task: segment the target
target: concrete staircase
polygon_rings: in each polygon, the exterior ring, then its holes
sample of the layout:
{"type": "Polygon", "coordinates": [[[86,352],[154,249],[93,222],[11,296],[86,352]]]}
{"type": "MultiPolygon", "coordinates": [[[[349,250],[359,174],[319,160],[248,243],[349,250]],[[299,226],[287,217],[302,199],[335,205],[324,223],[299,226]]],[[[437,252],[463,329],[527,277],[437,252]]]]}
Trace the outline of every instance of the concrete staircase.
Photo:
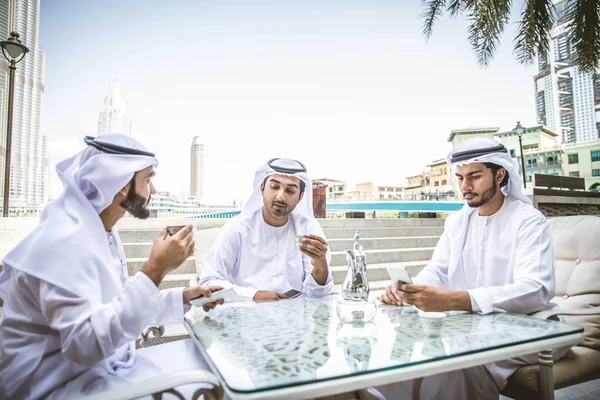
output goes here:
{"type": "MultiPolygon", "coordinates": [[[[332,273],[336,289],[339,293],[347,272],[345,249],[352,248],[354,234],[358,230],[368,264],[368,278],[373,291],[381,290],[389,284],[389,278],[386,267],[393,265],[405,265],[412,276],[416,275],[428,262],[443,230],[443,219],[324,219],[320,221],[332,253],[332,273]]],[[[174,225],[191,222],[189,220],[174,221],[170,220],[141,221],[147,226],[140,226],[140,220],[136,225],[123,219],[119,226],[119,231],[125,251],[130,276],[140,270],[149,256],[153,240],[159,235],[165,224],[174,225]]],[[[190,257],[178,268],[170,273],[161,284],[161,289],[187,286],[190,280],[196,274],[194,258],[190,257]]],[[[167,326],[165,337],[154,341],[156,343],[181,339],[188,335],[183,326],[167,326]]],[[[227,220],[193,221],[198,229],[206,229],[223,225],[227,220]]]]}

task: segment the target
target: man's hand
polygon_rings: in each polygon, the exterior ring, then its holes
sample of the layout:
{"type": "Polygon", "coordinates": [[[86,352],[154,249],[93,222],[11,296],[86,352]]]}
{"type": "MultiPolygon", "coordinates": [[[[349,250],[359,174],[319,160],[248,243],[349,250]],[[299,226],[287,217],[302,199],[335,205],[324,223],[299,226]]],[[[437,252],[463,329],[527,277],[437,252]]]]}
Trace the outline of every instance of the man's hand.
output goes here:
{"type": "Polygon", "coordinates": [[[266,291],[260,290],[258,291],[257,291],[253,298],[253,301],[257,302],[258,301],[272,301],[289,298],[289,297],[283,294],[271,291],[266,291]]]}
{"type": "Polygon", "coordinates": [[[385,292],[378,297],[381,302],[385,304],[396,305],[401,306],[403,303],[400,294],[398,290],[398,282],[394,282],[387,287],[385,292]]]}
{"type": "Polygon", "coordinates": [[[307,234],[302,239],[299,245],[298,245],[301,252],[309,256],[313,265],[313,269],[312,276],[319,285],[323,285],[327,282],[328,270],[326,255],[327,254],[328,244],[325,239],[317,235],[311,234],[307,234]]]}
{"type": "Polygon", "coordinates": [[[429,285],[407,284],[402,284],[399,292],[402,303],[416,306],[419,310],[428,312],[433,311],[444,311],[455,310],[472,311],[471,303],[469,294],[465,291],[455,291],[442,287],[429,285]]]}
{"type": "Polygon", "coordinates": [[[193,254],[195,243],[193,239],[192,225],[187,225],[172,236],[168,236],[166,228],[161,232],[158,238],[154,241],[149,259],[144,266],[141,271],[147,275],[158,286],[166,274],[181,265],[187,258],[193,254]]]}
{"type": "MultiPolygon", "coordinates": [[[[187,305],[191,305],[191,300],[199,297],[204,296],[210,298],[213,293],[223,289],[223,287],[219,286],[196,286],[183,289],[183,302],[187,305]]],[[[207,312],[210,310],[215,308],[218,304],[220,305],[224,303],[223,298],[214,302],[208,303],[203,306],[204,311],[207,312]]]]}

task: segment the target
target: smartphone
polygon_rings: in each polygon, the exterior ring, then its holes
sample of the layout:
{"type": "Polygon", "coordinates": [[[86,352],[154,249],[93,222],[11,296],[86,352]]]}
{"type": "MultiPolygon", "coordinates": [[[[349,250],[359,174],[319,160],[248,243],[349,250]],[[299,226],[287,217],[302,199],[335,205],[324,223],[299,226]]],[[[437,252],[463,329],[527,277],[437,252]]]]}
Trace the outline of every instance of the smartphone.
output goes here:
{"type": "Polygon", "coordinates": [[[303,293],[299,291],[294,289],[292,289],[288,291],[284,293],[282,293],[290,298],[294,298],[299,296],[303,293]]]}
{"type": "Polygon", "coordinates": [[[212,293],[212,297],[206,297],[202,296],[198,298],[191,300],[191,304],[197,307],[201,307],[208,303],[214,302],[217,300],[228,298],[236,295],[236,291],[232,288],[228,288],[212,293]]]}
{"type": "Polygon", "coordinates": [[[407,267],[399,266],[395,266],[393,267],[387,267],[387,270],[391,280],[394,281],[401,283],[407,283],[411,284],[413,283],[411,278],[406,268],[407,267]]]}
{"type": "Polygon", "coordinates": [[[180,230],[185,227],[185,225],[181,225],[179,226],[167,226],[167,233],[169,236],[173,236],[174,235],[180,230]]]}

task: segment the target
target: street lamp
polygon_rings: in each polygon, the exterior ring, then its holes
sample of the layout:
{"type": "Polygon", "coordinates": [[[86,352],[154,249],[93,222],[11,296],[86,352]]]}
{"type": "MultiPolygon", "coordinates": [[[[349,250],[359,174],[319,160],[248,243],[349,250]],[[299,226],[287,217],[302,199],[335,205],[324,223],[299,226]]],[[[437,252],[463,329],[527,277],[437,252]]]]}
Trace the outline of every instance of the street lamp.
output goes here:
{"type": "Polygon", "coordinates": [[[5,171],[3,207],[3,217],[8,217],[10,189],[10,177],[12,134],[12,123],[14,100],[14,81],[16,68],[16,64],[21,61],[29,50],[19,39],[19,34],[16,32],[11,32],[10,37],[5,41],[0,41],[0,45],[3,55],[9,62],[9,81],[8,112],[7,135],[6,142],[5,171]]]}
{"type": "Polygon", "coordinates": [[[526,182],[525,167],[523,151],[522,142],[522,136],[524,132],[524,128],[523,127],[520,123],[520,121],[517,121],[517,125],[516,126],[513,130],[514,133],[516,133],[519,139],[520,152],[521,156],[521,164],[522,168],[523,182],[524,188],[526,188],[526,182]]]}

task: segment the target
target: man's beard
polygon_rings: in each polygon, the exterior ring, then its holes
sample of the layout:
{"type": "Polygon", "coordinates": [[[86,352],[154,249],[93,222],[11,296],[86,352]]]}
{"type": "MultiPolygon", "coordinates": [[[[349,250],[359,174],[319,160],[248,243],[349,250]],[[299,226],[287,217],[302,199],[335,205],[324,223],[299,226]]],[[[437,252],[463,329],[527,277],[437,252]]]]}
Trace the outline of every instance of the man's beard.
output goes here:
{"type": "Polygon", "coordinates": [[[126,198],[121,203],[121,207],[123,208],[133,216],[140,219],[145,219],[149,217],[150,211],[146,208],[150,201],[150,195],[147,199],[141,196],[136,193],[135,184],[135,180],[131,180],[131,185],[127,194],[126,198]]]}
{"type": "Polygon", "coordinates": [[[271,215],[278,218],[284,217],[290,214],[292,212],[288,210],[288,205],[284,203],[278,202],[272,202],[271,207],[267,207],[268,210],[271,215]],[[274,206],[274,204],[278,204],[278,205],[282,206],[282,208],[278,208],[274,206]]]}
{"type": "MultiPolygon", "coordinates": [[[[488,188],[484,190],[480,196],[480,200],[477,202],[469,202],[467,199],[467,203],[470,207],[475,208],[480,207],[488,203],[496,194],[498,190],[499,184],[498,182],[494,180],[493,185],[488,188]]],[[[473,192],[466,192],[462,194],[465,196],[473,192]]]]}

